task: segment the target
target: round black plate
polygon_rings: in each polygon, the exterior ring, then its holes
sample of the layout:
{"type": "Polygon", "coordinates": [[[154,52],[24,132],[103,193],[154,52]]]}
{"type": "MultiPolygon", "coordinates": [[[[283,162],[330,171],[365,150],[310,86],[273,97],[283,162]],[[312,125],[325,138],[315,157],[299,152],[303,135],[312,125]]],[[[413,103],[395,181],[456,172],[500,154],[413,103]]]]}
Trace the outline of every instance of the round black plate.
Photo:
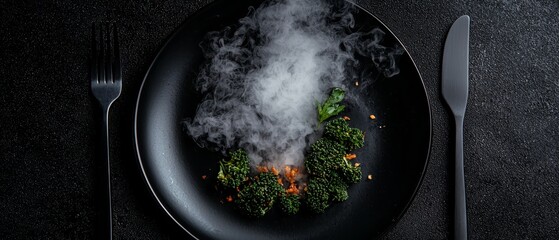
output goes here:
{"type": "MultiPolygon", "coordinates": [[[[135,138],[138,157],[147,183],[164,210],[184,229],[195,238],[206,239],[369,239],[379,236],[398,220],[409,206],[421,182],[428,161],[431,139],[431,118],[429,104],[421,77],[407,51],[399,60],[400,74],[390,78],[381,77],[360,88],[361,103],[359,107],[350,105],[344,114],[352,117],[351,124],[366,131],[366,146],[357,152],[364,174],[364,180],[350,188],[350,198],[345,202],[332,205],[324,214],[316,215],[304,212],[288,218],[274,211],[261,219],[252,219],[244,217],[226,204],[221,203],[214,187],[217,164],[220,156],[197,147],[182,129],[180,122],[187,117],[193,116],[200,97],[194,90],[192,83],[203,60],[199,44],[206,33],[233,24],[240,18],[246,16],[249,6],[258,6],[260,1],[223,1],[212,3],[190,17],[161,50],[151,66],[143,82],[137,102],[135,121],[135,138]],[[378,118],[374,122],[367,117],[374,113],[378,118]],[[365,179],[368,174],[373,174],[373,180],[365,179]],[[204,181],[202,175],[208,175],[204,181]]],[[[379,27],[386,32],[385,42],[401,44],[388,28],[370,13],[361,8],[356,15],[356,28],[364,31],[379,27]]]]}

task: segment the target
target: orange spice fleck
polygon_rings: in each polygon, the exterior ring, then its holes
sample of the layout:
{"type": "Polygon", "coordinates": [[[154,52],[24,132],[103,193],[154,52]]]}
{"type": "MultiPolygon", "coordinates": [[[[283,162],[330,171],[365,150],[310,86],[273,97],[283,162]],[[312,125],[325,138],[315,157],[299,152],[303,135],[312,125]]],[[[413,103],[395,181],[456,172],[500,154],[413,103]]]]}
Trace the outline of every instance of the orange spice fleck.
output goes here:
{"type": "Polygon", "coordinates": [[[299,190],[296,185],[295,183],[291,183],[289,187],[286,191],[288,194],[297,194],[295,195],[299,194],[299,190]]]}
{"type": "Polygon", "coordinates": [[[276,175],[279,175],[279,171],[274,167],[271,167],[271,171],[274,175],[278,176],[276,175]]]}
{"type": "Polygon", "coordinates": [[[205,180],[206,180],[207,176],[206,175],[202,175],[202,179],[205,180]]]}
{"type": "Polygon", "coordinates": [[[367,177],[368,180],[372,180],[373,178],[373,177],[370,173],[367,177]]]}
{"type": "Polygon", "coordinates": [[[357,157],[356,154],[352,154],[354,153],[350,154],[347,154],[344,156],[346,160],[351,160],[356,158],[357,157]]]}
{"type": "Polygon", "coordinates": [[[230,195],[226,197],[226,201],[228,202],[232,202],[233,200],[232,195],[231,197],[230,195]]]}
{"type": "Polygon", "coordinates": [[[290,166],[286,166],[285,165],[284,170],[286,174],[290,172],[291,171],[291,167],[290,166]]]}
{"type": "Polygon", "coordinates": [[[295,167],[291,168],[292,167],[286,167],[285,170],[286,170],[284,176],[290,183],[294,183],[296,179],[296,177],[298,173],[299,169],[295,167]]]}
{"type": "Polygon", "coordinates": [[[264,173],[268,172],[268,168],[264,166],[257,166],[257,171],[263,173],[264,173]]]}
{"type": "Polygon", "coordinates": [[[347,116],[344,116],[343,119],[346,121],[352,120],[347,116]]]}
{"type": "Polygon", "coordinates": [[[376,116],[372,114],[368,117],[370,117],[370,119],[375,120],[376,118],[376,116]]]}

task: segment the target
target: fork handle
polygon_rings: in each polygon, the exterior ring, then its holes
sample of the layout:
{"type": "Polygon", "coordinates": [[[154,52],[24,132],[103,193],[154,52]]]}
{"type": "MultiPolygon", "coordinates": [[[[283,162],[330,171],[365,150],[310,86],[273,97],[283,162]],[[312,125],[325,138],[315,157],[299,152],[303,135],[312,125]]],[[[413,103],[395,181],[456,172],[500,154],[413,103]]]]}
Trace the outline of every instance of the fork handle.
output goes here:
{"type": "Polygon", "coordinates": [[[107,107],[103,107],[103,126],[102,132],[101,145],[103,149],[102,153],[103,155],[102,163],[105,164],[102,171],[102,172],[106,173],[101,177],[106,181],[104,186],[105,190],[101,192],[104,194],[100,200],[103,206],[101,211],[106,211],[103,217],[105,222],[103,223],[104,227],[103,228],[102,239],[112,239],[112,216],[111,193],[110,152],[109,143],[109,127],[108,123],[109,111],[110,105],[107,107]]]}
{"type": "Polygon", "coordinates": [[[456,127],[455,156],[455,160],[454,203],[454,240],[467,240],[467,228],[466,205],[465,183],[464,176],[463,148],[463,116],[456,116],[455,119],[456,127]]]}

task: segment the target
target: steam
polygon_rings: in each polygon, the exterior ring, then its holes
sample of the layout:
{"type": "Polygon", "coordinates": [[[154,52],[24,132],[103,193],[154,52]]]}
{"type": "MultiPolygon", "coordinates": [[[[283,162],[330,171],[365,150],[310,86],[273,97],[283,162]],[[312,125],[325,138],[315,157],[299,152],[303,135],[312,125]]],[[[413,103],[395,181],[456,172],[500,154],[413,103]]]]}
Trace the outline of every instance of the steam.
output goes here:
{"type": "Polygon", "coordinates": [[[248,151],[253,166],[263,165],[274,166],[281,170],[284,165],[302,166],[306,147],[315,138],[318,129],[316,103],[324,100],[332,87],[344,87],[355,73],[355,69],[360,63],[359,58],[368,58],[386,78],[397,74],[396,58],[404,52],[400,47],[390,48],[380,45],[385,33],[378,29],[365,33],[349,33],[354,24],[353,14],[354,7],[344,2],[337,3],[312,0],[274,0],[265,3],[256,9],[251,9],[247,17],[240,19],[238,24],[220,31],[209,33],[201,44],[207,62],[201,69],[196,82],[197,89],[204,97],[194,117],[183,122],[187,131],[198,144],[204,147],[213,147],[225,153],[229,149],[242,148],[248,151]]]}

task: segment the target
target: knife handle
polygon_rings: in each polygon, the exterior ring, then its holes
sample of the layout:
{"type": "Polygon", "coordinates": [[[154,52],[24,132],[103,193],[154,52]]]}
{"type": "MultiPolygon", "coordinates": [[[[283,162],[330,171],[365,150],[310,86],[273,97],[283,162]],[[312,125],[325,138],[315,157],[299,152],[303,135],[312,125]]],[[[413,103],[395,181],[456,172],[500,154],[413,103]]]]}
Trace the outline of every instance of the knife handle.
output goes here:
{"type": "Polygon", "coordinates": [[[454,200],[454,240],[467,240],[467,228],[466,205],[466,199],[465,186],[464,173],[463,150],[463,116],[455,116],[456,132],[455,163],[454,200]]]}

